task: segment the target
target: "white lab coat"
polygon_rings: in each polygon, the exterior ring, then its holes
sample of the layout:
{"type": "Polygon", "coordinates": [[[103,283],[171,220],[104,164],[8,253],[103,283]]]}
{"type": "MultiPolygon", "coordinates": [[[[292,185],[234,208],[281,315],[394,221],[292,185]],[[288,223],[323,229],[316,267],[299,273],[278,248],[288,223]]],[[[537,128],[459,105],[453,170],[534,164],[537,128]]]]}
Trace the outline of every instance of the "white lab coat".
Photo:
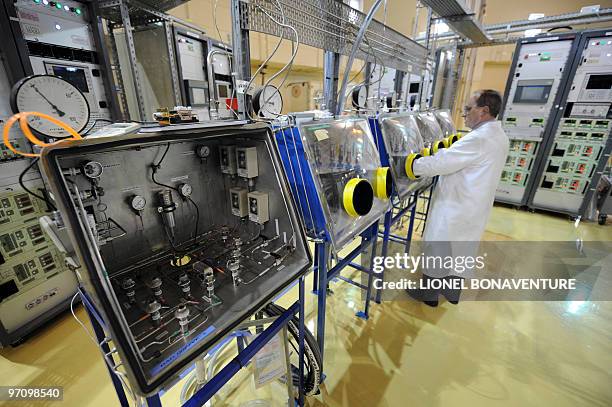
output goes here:
{"type": "MultiPolygon", "coordinates": [[[[431,176],[440,175],[439,180],[434,192],[423,238],[427,242],[469,242],[465,244],[448,243],[448,247],[452,247],[452,255],[476,255],[475,251],[483,233],[493,204],[495,192],[509,149],[509,141],[499,121],[489,121],[482,124],[459,140],[449,148],[438,151],[435,155],[418,159],[413,163],[413,170],[416,176],[431,176]]],[[[434,252],[440,253],[445,251],[440,244],[434,244],[434,252]]],[[[426,273],[432,277],[436,273],[426,273]]]]}

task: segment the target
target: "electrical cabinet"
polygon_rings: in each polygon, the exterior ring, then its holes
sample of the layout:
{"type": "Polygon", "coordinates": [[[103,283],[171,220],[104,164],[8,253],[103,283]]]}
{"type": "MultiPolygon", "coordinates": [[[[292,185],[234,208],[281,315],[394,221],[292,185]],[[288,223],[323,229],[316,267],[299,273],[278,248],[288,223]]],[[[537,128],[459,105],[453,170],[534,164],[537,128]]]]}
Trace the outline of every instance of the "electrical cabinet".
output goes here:
{"type": "Polygon", "coordinates": [[[509,76],[500,117],[503,128],[510,140],[510,147],[508,159],[505,164],[495,196],[497,201],[519,205],[526,204],[534,181],[532,176],[543,156],[542,148],[548,138],[549,131],[558,111],[557,107],[571,66],[573,52],[577,45],[576,33],[547,37],[539,37],[522,40],[518,42],[509,76]]]}
{"type": "Polygon", "coordinates": [[[530,207],[545,209],[569,214],[575,216],[582,216],[594,194],[602,171],[609,159],[612,146],[610,135],[612,128],[612,33],[603,31],[582,33],[574,64],[561,106],[563,110],[551,129],[551,140],[544,153],[544,159],[541,165],[533,195],[529,203],[530,207]]]}

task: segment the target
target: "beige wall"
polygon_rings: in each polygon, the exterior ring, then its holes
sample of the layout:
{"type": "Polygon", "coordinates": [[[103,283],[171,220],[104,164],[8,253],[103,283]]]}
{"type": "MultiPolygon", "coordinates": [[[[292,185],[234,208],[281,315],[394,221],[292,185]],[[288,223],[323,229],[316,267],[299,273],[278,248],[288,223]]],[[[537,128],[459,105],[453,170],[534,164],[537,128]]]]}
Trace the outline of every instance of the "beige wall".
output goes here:
{"type": "MultiPolygon", "coordinates": [[[[483,22],[485,24],[494,24],[508,21],[526,19],[530,13],[543,13],[548,16],[574,12],[587,5],[600,4],[602,8],[607,7],[612,7],[612,1],[580,0],[487,0],[483,22]]],[[[486,88],[497,90],[503,94],[506,84],[515,47],[515,44],[490,47],[483,47],[476,50],[473,79],[470,84],[463,82],[458,92],[458,98],[465,99],[475,90],[486,88]]],[[[465,104],[465,100],[456,100],[455,119],[463,126],[462,120],[459,115],[461,107],[465,104]]],[[[592,25],[588,27],[596,29],[597,25],[592,25]]]]}

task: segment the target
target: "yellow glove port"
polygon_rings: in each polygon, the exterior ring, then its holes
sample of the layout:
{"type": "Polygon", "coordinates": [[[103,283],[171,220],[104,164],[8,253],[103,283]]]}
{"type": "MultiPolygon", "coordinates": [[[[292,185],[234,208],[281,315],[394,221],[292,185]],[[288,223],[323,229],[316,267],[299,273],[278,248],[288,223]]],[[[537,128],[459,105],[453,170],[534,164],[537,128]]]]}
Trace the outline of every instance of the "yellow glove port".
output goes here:
{"type": "Polygon", "coordinates": [[[422,157],[422,155],[417,153],[412,153],[407,156],[405,163],[405,170],[407,177],[413,180],[419,179],[417,178],[419,177],[415,175],[413,171],[413,164],[415,160],[422,157]]]}
{"type": "Polygon", "coordinates": [[[374,176],[374,193],[377,198],[385,200],[391,196],[392,190],[392,176],[389,167],[380,167],[376,169],[374,176]]]}
{"type": "Polygon", "coordinates": [[[456,133],[458,134],[452,134],[452,135],[448,137],[449,143],[449,145],[451,145],[458,141],[461,138],[460,133],[456,133]]]}
{"type": "Polygon", "coordinates": [[[426,157],[431,155],[431,149],[428,147],[424,148],[423,148],[420,154],[422,155],[420,156],[426,157]]]}
{"type": "Polygon", "coordinates": [[[448,140],[446,139],[440,139],[442,140],[438,140],[433,143],[432,152],[433,154],[437,153],[440,149],[447,148],[448,146],[448,140]]]}
{"type": "Polygon", "coordinates": [[[363,216],[370,212],[373,205],[374,191],[371,185],[367,180],[360,178],[351,178],[346,184],[343,191],[343,205],[346,212],[353,217],[363,216]]]}

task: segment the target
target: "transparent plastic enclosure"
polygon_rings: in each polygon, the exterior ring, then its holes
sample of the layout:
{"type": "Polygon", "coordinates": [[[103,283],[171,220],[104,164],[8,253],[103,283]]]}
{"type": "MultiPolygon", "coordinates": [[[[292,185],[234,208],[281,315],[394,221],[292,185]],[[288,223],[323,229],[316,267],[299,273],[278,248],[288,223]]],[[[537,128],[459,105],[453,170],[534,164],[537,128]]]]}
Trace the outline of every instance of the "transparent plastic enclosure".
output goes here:
{"type": "Polygon", "coordinates": [[[450,111],[445,109],[440,110],[434,110],[434,114],[443,133],[444,137],[448,137],[452,135],[456,134],[456,128],[453,122],[450,111]]]}
{"type": "MultiPolygon", "coordinates": [[[[332,120],[307,122],[299,126],[308,163],[323,210],[332,244],[338,249],[342,247],[357,235],[383,216],[389,208],[389,199],[376,193],[381,182],[380,173],[382,168],[379,154],[366,119],[352,117],[332,120]]],[[[384,179],[386,190],[390,195],[391,179],[389,177],[384,179]]]]}
{"type": "Polygon", "coordinates": [[[420,112],[416,114],[416,121],[422,138],[425,144],[425,147],[432,147],[434,142],[441,139],[445,137],[445,136],[433,112],[420,112]]]}
{"type": "Polygon", "coordinates": [[[381,132],[389,163],[393,176],[394,185],[398,196],[402,199],[411,192],[431,182],[431,178],[423,178],[416,181],[411,179],[406,175],[405,164],[407,156],[412,153],[420,153],[424,147],[424,143],[419,130],[416,119],[414,114],[411,113],[407,114],[390,114],[381,116],[379,120],[381,132]]]}

